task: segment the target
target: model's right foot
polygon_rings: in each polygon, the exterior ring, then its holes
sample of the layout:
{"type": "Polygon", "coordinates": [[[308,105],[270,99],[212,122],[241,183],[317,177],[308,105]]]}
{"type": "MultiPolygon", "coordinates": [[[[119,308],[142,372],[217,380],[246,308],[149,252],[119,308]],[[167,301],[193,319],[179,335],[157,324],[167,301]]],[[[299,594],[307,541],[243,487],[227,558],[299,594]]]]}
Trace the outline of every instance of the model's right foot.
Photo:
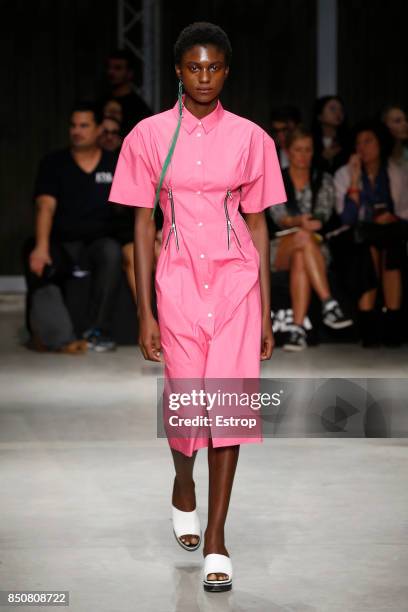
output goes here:
{"type": "MultiPolygon", "coordinates": [[[[195,484],[193,480],[186,482],[180,483],[176,476],[174,480],[172,503],[177,509],[186,512],[190,512],[196,509],[195,484]]],[[[191,546],[196,546],[199,541],[199,536],[192,534],[183,534],[179,538],[184,545],[191,546]]]]}

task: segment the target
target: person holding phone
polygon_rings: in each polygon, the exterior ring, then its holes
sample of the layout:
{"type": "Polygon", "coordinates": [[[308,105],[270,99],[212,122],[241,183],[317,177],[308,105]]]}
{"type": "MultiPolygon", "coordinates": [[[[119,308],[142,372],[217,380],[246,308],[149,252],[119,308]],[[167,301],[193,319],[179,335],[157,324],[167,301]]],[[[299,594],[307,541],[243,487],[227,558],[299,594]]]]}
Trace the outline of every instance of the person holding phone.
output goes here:
{"type": "Polygon", "coordinates": [[[375,121],[364,121],[357,126],[354,133],[355,152],[351,155],[348,163],[337,171],[334,178],[336,189],[336,206],[343,223],[352,228],[351,241],[342,251],[341,258],[345,267],[344,273],[352,280],[352,287],[357,298],[363,347],[378,345],[381,341],[389,345],[399,345],[401,336],[401,309],[402,292],[401,269],[404,253],[404,245],[408,236],[408,173],[406,167],[397,163],[391,158],[393,143],[385,126],[375,121]],[[386,309],[385,316],[384,337],[380,339],[378,315],[375,309],[377,290],[381,285],[386,309]]]}

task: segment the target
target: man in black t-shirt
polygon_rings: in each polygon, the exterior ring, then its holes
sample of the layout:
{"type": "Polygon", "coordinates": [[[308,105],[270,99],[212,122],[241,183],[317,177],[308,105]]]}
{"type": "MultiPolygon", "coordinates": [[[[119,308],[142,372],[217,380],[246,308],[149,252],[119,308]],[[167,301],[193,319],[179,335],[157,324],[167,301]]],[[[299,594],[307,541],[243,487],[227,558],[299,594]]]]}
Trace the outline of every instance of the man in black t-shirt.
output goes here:
{"type": "Polygon", "coordinates": [[[98,143],[101,130],[100,118],[91,104],[76,105],[71,115],[70,126],[70,147],[47,155],[41,162],[35,186],[36,220],[34,241],[27,246],[26,275],[30,298],[29,314],[31,330],[41,345],[48,349],[78,352],[91,348],[99,352],[114,349],[116,345],[109,336],[110,318],[121,275],[121,256],[120,245],[109,236],[110,224],[110,210],[108,198],[116,161],[115,154],[102,150],[98,143]],[[90,313],[90,325],[82,340],[77,340],[58,285],[69,276],[83,276],[89,273],[92,281],[90,313]]]}
{"type": "Polygon", "coordinates": [[[105,101],[109,99],[115,99],[121,104],[122,110],[122,124],[123,134],[126,135],[138,122],[152,114],[151,110],[146,103],[134,90],[133,84],[135,75],[134,61],[130,53],[124,50],[118,50],[110,54],[108,59],[107,70],[107,77],[110,87],[110,93],[108,97],[105,97],[105,101]]]}

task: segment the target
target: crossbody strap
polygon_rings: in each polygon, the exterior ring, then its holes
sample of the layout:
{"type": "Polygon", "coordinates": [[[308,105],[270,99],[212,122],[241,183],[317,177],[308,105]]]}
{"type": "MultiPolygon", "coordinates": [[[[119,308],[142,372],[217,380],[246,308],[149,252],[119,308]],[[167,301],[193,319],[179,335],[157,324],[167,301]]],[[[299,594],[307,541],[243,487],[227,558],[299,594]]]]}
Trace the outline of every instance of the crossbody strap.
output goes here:
{"type": "Polygon", "coordinates": [[[152,220],[154,217],[155,213],[159,199],[160,192],[163,184],[164,179],[172,158],[175,148],[181,126],[183,101],[182,100],[182,89],[183,85],[181,80],[179,80],[178,97],[178,105],[179,113],[178,122],[174,133],[172,139],[169,149],[162,168],[158,184],[156,189],[154,205],[152,213],[152,220]]]}

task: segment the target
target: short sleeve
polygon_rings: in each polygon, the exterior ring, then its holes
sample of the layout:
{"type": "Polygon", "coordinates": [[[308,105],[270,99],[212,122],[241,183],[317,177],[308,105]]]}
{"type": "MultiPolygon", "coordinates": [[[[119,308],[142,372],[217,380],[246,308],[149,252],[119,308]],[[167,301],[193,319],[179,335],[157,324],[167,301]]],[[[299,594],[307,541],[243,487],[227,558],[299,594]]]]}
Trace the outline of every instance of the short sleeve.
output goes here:
{"type": "Polygon", "coordinates": [[[138,125],[132,131],[125,139],[122,146],[114,175],[109,197],[110,202],[133,206],[154,208],[155,186],[156,182],[152,168],[150,158],[142,135],[138,125]]]}
{"type": "Polygon", "coordinates": [[[40,163],[34,186],[34,198],[43,195],[49,195],[58,198],[59,190],[59,181],[57,169],[54,156],[50,154],[43,158],[40,163]]]}
{"type": "Polygon", "coordinates": [[[260,212],[273,205],[284,203],[287,199],[277,154],[275,144],[265,131],[260,130],[253,133],[250,146],[249,154],[247,159],[241,193],[241,208],[244,213],[253,213],[260,212]]]}

